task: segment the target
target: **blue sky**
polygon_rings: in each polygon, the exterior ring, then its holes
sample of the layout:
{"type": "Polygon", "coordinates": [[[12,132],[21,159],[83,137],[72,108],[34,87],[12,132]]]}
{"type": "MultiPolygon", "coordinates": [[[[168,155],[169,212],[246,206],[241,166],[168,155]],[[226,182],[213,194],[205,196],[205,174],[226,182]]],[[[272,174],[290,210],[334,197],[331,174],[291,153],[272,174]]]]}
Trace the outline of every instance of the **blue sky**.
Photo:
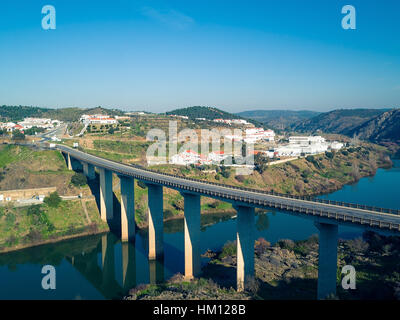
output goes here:
{"type": "Polygon", "coordinates": [[[277,1],[167,0],[130,0],[99,1],[55,0],[0,0],[0,104],[51,107],[87,107],[102,106],[129,110],[166,111],[173,108],[200,105],[216,106],[232,112],[254,109],[304,109],[325,111],[337,108],[363,107],[370,108],[394,107],[400,104],[400,1],[281,0],[277,1]],[[56,8],[57,29],[44,31],[41,27],[42,6],[51,4],[56,8]],[[341,8],[349,3],[356,8],[357,30],[344,30],[341,26],[342,15],[341,8]]]}

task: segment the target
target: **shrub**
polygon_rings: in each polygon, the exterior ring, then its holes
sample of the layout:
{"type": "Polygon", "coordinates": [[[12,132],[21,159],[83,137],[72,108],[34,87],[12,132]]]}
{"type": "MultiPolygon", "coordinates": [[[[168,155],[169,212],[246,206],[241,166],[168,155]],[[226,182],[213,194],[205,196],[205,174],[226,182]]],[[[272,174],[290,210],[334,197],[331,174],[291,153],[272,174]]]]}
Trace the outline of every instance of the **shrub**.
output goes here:
{"type": "Polygon", "coordinates": [[[255,241],[255,250],[256,254],[260,254],[266,251],[268,247],[270,247],[271,244],[263,238],[260,237],[259,239],[255,241]]]}
{"type": "Polygon", "coordinates": [[[295,245],[294,241],[293,241],[289,239],[282,239],[278,241],[278,243],[279,247],[283,249],[287,249],[292,250],[295,246],[295,245]]]}
{"type": "Polygon", "coordinates": [[[44,202],[45,203],[50,207],[58,207],[61,201],[61,199],[57,192],[57,191],[54,192],[49,195],[50,196],[45,197],[44,202]]]}
{"type": "Polygon", "coordinates": [[[41,209],[40,205],[32,205],[28,207],[27,214],[29,216],[33,216],[33,215],[37,216],[40,215],[41,211],[41,209]]]}
{"type": "Polygon", "coordinates": [[[71,182],[74,186],[79,187],[83,186],[87,184],[87,179],[85,175],[81,173],[75,173],[71,178],[71,182]]]}
{"type": "Polygon", "coordinates": [[[40,232],[38,230],[31,228],[25,239],[27,243],[31,243],[38,242],[42,240],[42,236],[40,232]]]}
{"type": "Polygon", "coordinates": [[[331,152],[326,151],[325,154],[325,156],[329,159],[333,159],[334,155],[334,154],[335,153],[331,152]]]}
{"type": "Polygon", "coordinates": [[[213,202],[208,205],[210,208],[215,208],[213,209],[217,208],[218,204],[218,203],[219,202],[215,201],[213,202]]]}
{"type": "Polygon", "coordinates": [[[25,134],[19,131],[20,130],[16,130],[13,132],[12,139],[15,140],[24,140],[25,138],[25,134]]]}
{"type": "Polygon", "coordinates": [[[349,240],[347,241],[347,245],[349,249],[352,253],[363,253],[367,251],[369,247],[369,244],[361,238],[356,238],[358,239],[349,240]]]}
{"type": "Polygon", "coordinates": [[[229,178],[231,174],[230,170],[223,170],[221,173],[221,175],[225,178],[229,178]]]}
{"type": "Polygon", "coordinates": [[[219,256],[220,259],[229,256],[236,256],[236,241],[227,241],[224,245],[219,256]]]}
{"type": "Polygon", "coordinates": [[[140,188],[145,189],[147,187],[145,183],[143,181],[139,180],[137,180],[137,184],[140,188]]]}
{"type": "Polygon", "coordinates": [[[184,200],[182,199],[181,199],[174,201],[173,206],[174,207],[176,208],[174,209],[180,210],[184,210],[184,200]]]}
{"type": "Polygon", "coordinates": [[[238,182],[243,183],[245,180],[245,176],[243,175],[239,175],[235,176],[235,178],[238,182]]]}

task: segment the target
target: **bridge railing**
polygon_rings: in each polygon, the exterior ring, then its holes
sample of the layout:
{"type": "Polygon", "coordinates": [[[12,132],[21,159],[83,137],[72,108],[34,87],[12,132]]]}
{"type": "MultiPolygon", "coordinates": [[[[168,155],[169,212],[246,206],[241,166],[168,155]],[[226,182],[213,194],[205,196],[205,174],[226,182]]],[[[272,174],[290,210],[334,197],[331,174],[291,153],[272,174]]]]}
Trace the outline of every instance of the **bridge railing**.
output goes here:
{"type": "Polygon", "coordinates": [[[400,215],[400,210],[395,209],[383,208],[358,204],[339,201],[317,198],[310,196],[305,195],[305,196],[294,195],[279,193],[274,191],[270,191],[239,186],[225,184],[208,181],[167,173],[149,169],[139,165],[133,164],[126,164],[122,163],[95,155],[92,155],[97,157],[120,165],[120,164],[127,165],[134,168],[145,171],[175,178],[212,185],[239,190],[256,193],[269,195],[282,197],[291,199],[295,199],[327,204],[330,205],[353,208],[364,210],[372,211],[378,213],[387,213],[391,214],[400,215]]]}

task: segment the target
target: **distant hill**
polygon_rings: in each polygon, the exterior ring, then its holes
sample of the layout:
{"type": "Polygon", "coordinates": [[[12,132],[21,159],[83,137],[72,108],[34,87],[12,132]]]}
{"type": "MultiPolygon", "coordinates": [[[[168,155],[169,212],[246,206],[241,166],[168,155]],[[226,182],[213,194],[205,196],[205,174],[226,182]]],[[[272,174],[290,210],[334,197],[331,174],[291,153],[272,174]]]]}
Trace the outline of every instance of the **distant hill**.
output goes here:
{"type": "Polygon", "coordinates": [[[123,115],[123,111],[117,110],[106,109],[101,107],[82,109],[84,108],[62,108],[56,109],[44,108],[25,106],[4,106],[0,106],[0,117],[2,121],[18,121],[22,120],[27,117],[42,117],[56,119],[64,121],[77,121],[82,114],[100,114],[119,115],[123,115]]]}
{"type": "Polygon", "coordinates": [[[314,132],[321,131],[327,133],[335,133],[349,135],[358,127],[377,116],[389,110],[387,109],[340,109],[320,114],[309,119],[304,120],[299,123],[292,125],[291,129],[294,131],[303,132],[314,132]]]}
{"type": "Polygon", "coordinates": [[[244,119],[253,124],[257,126],[262,126],[262,123],[255,120],[251,119],[235,114],[224,111],[214,107],[196,106],[192,106],[194,107],[189,107],[178,109],[173,110],[165,113],[168,115],[173,115],[186,116],[191,119],[204,118],[209,120],[220,119],[244,119]]]}
{"type": "Polygon", "coordinates": [[[192,106],[194,107],[189,107],[177,109],[165,113],[168,115],[175,115],[186,116],[191,119],[200,118],[204,118],[210,120],[221,118],[222,119],[243,119],[243,117],[229,113],[214,107],[196,106],[192,106]]]}
{"type": "Polygon", "coordinates": [[[373,141],[378,142],[388,141],[400,143],[400,109],[394,109],[383,113],[365,122],[351,131],[350,130],[349,135],[357,135],[360,139],[373,141]]]}
{"type": "Polygon", "coordinates": [[[294,124],[299,122],[303,120],[311,118],[320,114],[320,112],[310,111],[304,110],[300,111],[284,110],[251,110],[237,113],[237,115],[255,120],[260,122],[264,124],[269,127],[280,130],[286,129],[294,124]]]}

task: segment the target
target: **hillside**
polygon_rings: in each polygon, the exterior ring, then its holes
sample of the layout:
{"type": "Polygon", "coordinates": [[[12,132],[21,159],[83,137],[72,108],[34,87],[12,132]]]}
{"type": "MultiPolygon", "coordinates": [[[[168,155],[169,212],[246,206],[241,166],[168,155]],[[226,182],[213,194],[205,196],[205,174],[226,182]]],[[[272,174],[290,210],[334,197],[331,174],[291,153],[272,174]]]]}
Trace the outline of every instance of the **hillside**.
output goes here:
{"type": "Polygon", "coordinates": [[[361,125],[350,131],[349,135],[357,135],[360,139],[373,141],[378,142],[388,141],[400,143],[400,109],[393,109],[377,116],[372,119],[365,122],[361,125]]]}
{"type": "Polygon", "coordinates": [[[338,109],[340,110],[335,110],[325,113],[323,113],[294,125],[290,128],[294,131],[303,132],[312,132],[321,131],[327,133],[337,133],[339,134],[350,135],[354,130],[356,128],[375,117],[384,113],[388,109],[338,109]]]}
{"type": "Polygon", "coordinates": [[[44,108],[25,106],[0,106],[0,117],[2,122],[11,121],[15,122],[22,120],[27,117],[39,117],[57,119],[63,121],[77,121],[82,114],[102,114],[117,115],[121,115],[124,113],[122,111],[113,109],[106,109],[101,107],[91,108],[86,109],[73,107],[69,108],[62,108],[56,109],[44,108]]]}
{"type": "Polygon", "coordinates": [[[0,190],[28,189],[31,188],[56,187],[59,195],[76,195],[81,192],[85,195],[90,195],[91,193],[88,187],[77,188],[70,183],[73,172],[67,169],[65,160],[58,151],[48,150],[44,151],[35,150],[25,146],[9,145],[0,145],[0,190]]]}
{"type": "Polygon", "coordinates": [[[165,113],[168,115],[173,115],[186,116],[192,119],[199,118],[203,118],[211,120],[219,118],[224,119],[242,119],[242,117],[229,113],[214,107],[194,106],[192,107],[182,108],[173,110],[165,113]]]}
{"type": "Polygon", "coordinates": [[[67,169],[64,158],[58,151],[50,150],[38,150],[23,146],[13,145],[0,145],[0,190],[26,189],[48,187],[56,187],[58,195],[77,195],[81,192],[83,197],[62,201],[57,197],[51,201],[45,201],[40,204],[23,205],[16,202],[2,203],[0,207],[0,252],[10,251],[51,242],[107,231],[108,227],[101,219],[96,202],[88,185],[77,187],[72,184],[71,178],[75,173],[67,169]]]}
{"type": "Polygon", "coordinates": [[[309,119],[320,114],[320,112],[311,111],[305,110],[298,111],[288,110],[251,110],[237,113],[239,116],[255,120],[260,122],[274,129],[283,130],[303,120],[309,119]]]}

